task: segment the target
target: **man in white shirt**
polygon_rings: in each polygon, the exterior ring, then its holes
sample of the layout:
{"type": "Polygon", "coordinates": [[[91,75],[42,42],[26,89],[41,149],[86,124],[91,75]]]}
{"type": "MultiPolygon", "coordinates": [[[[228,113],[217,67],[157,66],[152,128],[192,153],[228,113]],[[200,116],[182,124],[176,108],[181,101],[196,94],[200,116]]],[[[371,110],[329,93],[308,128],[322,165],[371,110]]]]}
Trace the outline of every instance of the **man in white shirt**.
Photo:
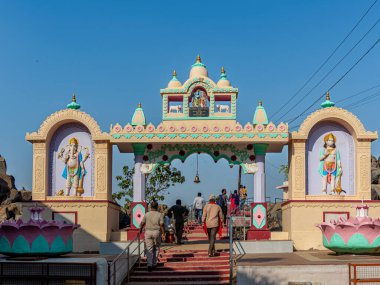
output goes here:
{"type": "Polygon", "coordinates": [[[195,212],[195,218],[198,223],[198,224],[202,224],[202,214],[203,208],[205,205],[205,201],[201,196],[203,195],[200,193],[198,193],[198,195],[194,200],[193,205],[193,209],[195,212]]]}

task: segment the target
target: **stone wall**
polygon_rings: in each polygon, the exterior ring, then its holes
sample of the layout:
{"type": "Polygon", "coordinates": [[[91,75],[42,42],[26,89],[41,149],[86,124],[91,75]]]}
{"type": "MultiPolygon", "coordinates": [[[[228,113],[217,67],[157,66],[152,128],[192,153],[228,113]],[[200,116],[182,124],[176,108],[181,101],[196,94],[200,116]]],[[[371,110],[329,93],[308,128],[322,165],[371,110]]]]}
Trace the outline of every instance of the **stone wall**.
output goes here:
{"type": "Polygon", "coordinates": [[[8,219],[16,219],[22,215],[22,211],[17,203],[19,202],[32,201],[32,192],[24,189],[18,191],[15,185],[15,178],[11,175],[7,175],[7,164],[5,158],[0,155],[0,221],[8,219]]]}
{"type": "Polygon", "coordinates": [[[380,156],[377,160],[375,156],[371,156],[371,196],[372,200],[380,200],[380,156]]]}

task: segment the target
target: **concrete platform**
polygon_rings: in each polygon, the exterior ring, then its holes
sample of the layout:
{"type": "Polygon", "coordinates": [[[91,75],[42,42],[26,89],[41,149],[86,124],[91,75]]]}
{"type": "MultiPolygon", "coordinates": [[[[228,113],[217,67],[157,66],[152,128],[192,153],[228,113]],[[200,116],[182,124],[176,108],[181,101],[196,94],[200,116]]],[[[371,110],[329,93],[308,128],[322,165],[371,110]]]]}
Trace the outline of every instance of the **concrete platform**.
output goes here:
{"type": "Polygon", "coordinates": [[[286,285],[291,284],[291,282],[299,282],[300,284],[321,285],[321,284],[336,285],[349,284],[349,263],[362,264],[379,264],[380,260],[379,256],[356,255],[336,255],[329,251],[302,251],[293,253],[251,254],[247,254],[237,257],[237,283],[240,285],[250,284],[269,285],[267,284],[286,285]]]}
{"type": "Polygon", "coordinates": [[[292,241],[286,240],[280,241],[269,240],[265,241],[234,241],[234,250],[235,254],[239,255],[244,254],[251,254],[272,253],[289,253],[293,252],[293,245],[292,241]]]}
{"type": "MultiPolygon", "coordinates": [[[[116,242],[100,242],[99,245],[99,254],[104,255],[117,255],[121,253],[126,247],[131,242],[129,241],[122,241],[116,242]]],[[[137,247],[138,244],[139,243],[135,242],[131,245],[130,249],[130,253],[136,255],[137,255],[138,252],[137,247]]],[[[142,253],[144,249],[144,246],[142,242],[140,249],[142,253]]]]}

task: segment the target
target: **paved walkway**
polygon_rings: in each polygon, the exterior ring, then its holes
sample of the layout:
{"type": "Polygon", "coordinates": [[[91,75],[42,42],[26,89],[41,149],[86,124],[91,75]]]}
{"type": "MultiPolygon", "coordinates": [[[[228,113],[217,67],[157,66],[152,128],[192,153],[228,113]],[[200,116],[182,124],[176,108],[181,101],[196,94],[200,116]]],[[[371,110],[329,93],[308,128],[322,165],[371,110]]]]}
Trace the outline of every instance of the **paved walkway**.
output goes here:
{"type": "Polygon", "coordinates": [[[269,266],[292,265],[339,265],[351,263],[380,263],[380,256],[366,255],[337,255],[329,251],[297,251],[299,252],[287,253],[255,254],[247,254],[237,257],[237,266],[246,266],[250,265],[255,266],[269,266]]]}

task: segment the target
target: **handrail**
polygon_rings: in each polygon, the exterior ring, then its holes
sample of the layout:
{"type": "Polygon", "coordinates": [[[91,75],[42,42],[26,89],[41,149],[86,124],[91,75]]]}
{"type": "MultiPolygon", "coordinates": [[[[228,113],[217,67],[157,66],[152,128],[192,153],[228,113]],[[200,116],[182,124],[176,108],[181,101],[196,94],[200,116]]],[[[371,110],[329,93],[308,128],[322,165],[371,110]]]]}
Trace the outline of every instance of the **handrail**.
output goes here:
{"type": "Polygon", "coordinates": [[[136,248],[135,248],[131,253],[130,248],[137,240],[138,257],[138,261],[140,266],[141,256],[141,244],[142,242],[141,237],[142,231],[140,230],[135,238],[129,242],[122,252],[118,254],[114,260],[108,265],[108,284],[111,285],[111,276],[114,276],[113,281],[113,285],[117,284],[116,283],[116,277],[115,279],[116,271],[116,264],[126,252],[127,254],[127,262],[128,260],[127,267],[127,275],[122,279],[129,277],[130,266],[131,262],[131,255],[135,252],[136,248]],[[112,275],[111,274],[111,268],[113,268],[113,270],[112,275]]]}
{"type": "Polygon", "coordinates": [[[279,198],[275,198],[275,202],[276,204],[278,200],[279,201],[282,203],[288,201],[288,199],[279,198]]]}
{"type": "Polygon", "coordinates": [[[233,227],[232,225],[233,221],[231,217],[232,216],[228,217],[229,223],[229,249],[230,261],[229,259],[230,265],[230,275],[229,273],[230,279],[230,285],[232,285],[233,279],[233,227]]]}
{"type": "MultiPolygon", "coordinates": [[[[246,214],[246,211],[236,213],[235,214],[230,212],[229,217],[228,215],[229,241],[229,245],[230,265],[230,285],[234,284],[233,277],[234,258],[234,254],[236,254],[236,252],[234,249],[234,237],[235,235],[235,240],[239,240],[239,239],[236,235],[236,231],[234,236],[234,218],[239,218],[243,217],[245,221],[246,217],[250,217],[250,214],[246,214]]],[[[242,237],[245,241],[246,237],[246,228],[244,224],[242,225],[244,226],[235,225],[235,231],[237,227],[242,227],[243,229],[243,235],[242,237]]]]}

